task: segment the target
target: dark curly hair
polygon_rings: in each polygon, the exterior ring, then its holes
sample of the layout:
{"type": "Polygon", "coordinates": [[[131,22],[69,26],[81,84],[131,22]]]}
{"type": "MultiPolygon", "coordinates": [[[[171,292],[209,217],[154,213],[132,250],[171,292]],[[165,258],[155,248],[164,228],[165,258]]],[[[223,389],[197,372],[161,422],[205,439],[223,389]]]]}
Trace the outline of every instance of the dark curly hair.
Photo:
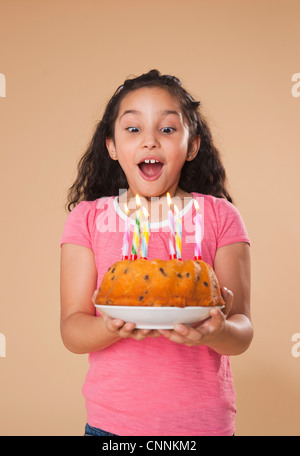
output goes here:
{"type": "Polygon", "coordinates": [[[196,192],[207,194],[233,201],[226,188],[226,174],[218,150],[214,145],[210,129],[203,115],[200,111],[200,102],[194,100],[192,96],[183,88],[179,79],[169,75],[163,75],[157,70],[152,70],[136,78],[126,79],[123,85],[119,86],[107,105],[101,121],[97,124],[95,132],[86,151],[79,161],[77,178],[68,193],[68,210],[70,211],[82,200],[94,200],[103,196],[119,195],[119,189],[128,189],[128,182],[119,162],[111,159],[106,146],[106,138],[114,138],[114,125],[118,114],[121,101],[129,92],[146,87],[158,87],[166,90],[180,101],[183,113],[188,122],[190,133],[190,138],[200,135],[201,143],[197,156],[191,161],[186,161],[182,169],[179,186],[183,190],[187,192],[196,192]]]}

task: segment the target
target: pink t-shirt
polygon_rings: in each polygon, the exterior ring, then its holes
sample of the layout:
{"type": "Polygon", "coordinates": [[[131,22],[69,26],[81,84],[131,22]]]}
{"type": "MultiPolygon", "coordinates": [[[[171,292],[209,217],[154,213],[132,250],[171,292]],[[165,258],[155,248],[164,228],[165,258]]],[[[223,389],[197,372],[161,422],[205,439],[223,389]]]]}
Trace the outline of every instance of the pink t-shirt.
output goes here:
{"type": "MultiPolygon", "coordinates": [[[[102,350],[89,354],[90,367],[83,387],[83,393],[86,401],[87,421],[90,425],[118,435],[131,436],[177,436],[232,435],[235,431],[235,395],[229,357],[220,355],[206,346],[198,346],[190,347],[172,342],[162,336],[158,338],[147,338],[142,341],[136,341],[130,338],[121,340],[102,350]]],[[[84,246],[93,250],[98,274],[97,287],[99,286],[105,273],[112,264],[121,259],[126,216],[121,210],[116,197],[109,197],[91,201],[84,201],[77,205],[68,216],[61,243],[70,243],[84,246]]],[[[193,193],[193,197],[199,201],[204,223],[202,246],[202,259],[213,267],[216,250],[221,247],[232,243],[241,242],[250,243],[243,221],[237,209],[225,199],[193,193]]],[[[169,236],[168,221],[151,225],[147,259],[169,259],[169,236]]],[[[182,237],[182,259],[194,259],[194,223],[195,209],[192,201],[181,210],[183,226],[182,237]]],[[[133,232],[134,221],[130,227],[133,232]]]]}

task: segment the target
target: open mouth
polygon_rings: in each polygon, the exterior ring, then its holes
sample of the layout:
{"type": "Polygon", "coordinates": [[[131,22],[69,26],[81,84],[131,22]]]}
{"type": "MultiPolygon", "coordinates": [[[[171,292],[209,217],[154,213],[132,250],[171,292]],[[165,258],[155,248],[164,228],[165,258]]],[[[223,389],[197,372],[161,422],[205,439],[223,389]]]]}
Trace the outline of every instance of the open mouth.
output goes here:
{"type": "Polygon", "coordinates": [[[164,164],[158,160],[154,159],[146,159],[142,161],[138,164],[138,165],[140,172],[140,173],[144,179],[149,180],[154,180],[158,178],[161,175],[164,164]]]}

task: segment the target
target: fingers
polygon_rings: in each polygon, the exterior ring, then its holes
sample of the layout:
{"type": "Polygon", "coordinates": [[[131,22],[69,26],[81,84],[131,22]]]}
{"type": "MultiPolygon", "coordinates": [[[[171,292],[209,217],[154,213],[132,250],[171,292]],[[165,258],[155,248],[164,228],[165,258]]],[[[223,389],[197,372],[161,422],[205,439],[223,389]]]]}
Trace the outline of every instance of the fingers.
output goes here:
{"type": "Polygon", "coordinates": [[[232,307],[233,301],[233,295],[232,291],[227,289],[226,287],[222,287],[221,289],[221,293],[223,298],[225,302],[225,309],[223,309],[223,312],[227,317],[230,312],[232,307]]]}
{"type": "Polygon", "coordinates": [[[98,291],[97,289],[96,289],[93,294],[92,299],[93,304],[95,305],[96,295],[97,297],[98,291]]]}
{"type": "Polygon", "coordinates": [[[121,320],[117,319],[113,319],[107,315],[103,313],[101,313],[102,316],[104,320],[106,328],[111,332],[115,332],[119,330],[120,328],[124,326],[124,322],[121,320]]]}
{"type": "Polygon", "coordinates": [[[147,337],[153,337],[151,338],[157,337],[161,336],[160,335],[158,331],[149,329],[135,329],[130,336],[136,340],[143,340],[147,337]]]}
{"type": "Polygon", "coordinates": [[[125,338],[130,337],[135,339],[136,340],[143,340],[147,337],[157,337],[160,335],[157,330],[145,329],[137,329],[133,323],[125,323],[123,327],[119,330],[119,333],[122,338],[125,338]]]}
{"type": "Polygon", "coordinates": [[[176,324],[173,330],[162,330],[161,333],[162,335],[172,341],[180,344],[191,345],[197,345],[201,344],[204,336],[202,329],[190,327],[180,324],[176,324]]]}
{"type": "Polygon", "coordinates": [[[147,329],[137,329],[134,323],[130,322],[125,322],[121,320],[117,319],[113,319],[104,313],[102,315],[105,321],[105,324],[108,330],[112,332],[118,332],[119,336],[125,339],[129,337],[133,338],[136,340],[142,340],[148,337],[156,337],[160,336],[159,332],[155,330],[147,329]]]}
{"type": "Polygon", "coordinates": [[[174,330],[165,330],[159,331],[163,336],[174,342],[184,344],[190,346],[196,345],[207,344],[211,338],[219,336],[217,335],[223,328],[226,316],[219,308],[215,308],[210,311],[210,318],[206,319],[206,320],[199,323],[198,326],[186,326],[182,324],[177,324],[174,326],[174,330]]]}
{"type": "MultiPolygon", "coordinates": [[[[191,328],[184,325],[178,324],[176,325],[175,325],[173,330],[159,330],[160,333],[166,338],[173,342],[181,344],[190,345],[192,344],[192,340],[190,338],[191,332],[191,328]]],[[[199,340],[200,338],[200,334],[198,334],[199,340]]]]}

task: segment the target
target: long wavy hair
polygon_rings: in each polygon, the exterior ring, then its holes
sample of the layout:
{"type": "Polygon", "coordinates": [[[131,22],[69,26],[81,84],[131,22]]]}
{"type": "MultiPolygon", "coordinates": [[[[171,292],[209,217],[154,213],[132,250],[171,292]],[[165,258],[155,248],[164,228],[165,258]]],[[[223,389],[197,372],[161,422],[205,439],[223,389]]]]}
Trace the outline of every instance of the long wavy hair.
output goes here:
{"type": "Polygon", "coordinates": [[[212,134],[203,114],[200,110],[200,102],[195,100],[183,87],[179,79],[169,75],[163,75],[157,70],[152,70],[135,78],[129,78],[117,89],[107,105],[102,118],[98,124],[86,151],[78,163],[78,174],[74,184],[69,188],[67,207],[70,212],[81,200],[91,201],[104,196],[115,196],[119,194],[119,189],[128,189],[128,182],[119,162],[111,159],[106,146],[106,138],[114,138],[114,127],[121,101],[129,93],[140,88],[149,87],[158,87],[166,90],[180,101],[181,107],[189,126],[190,138],[200,135],[201,143],[197,156],[191,161],[186,161],[182,169],[179,186],[183,190],[187,192],[195,192],[207,194],[233,201],[226,188],[226,174],[219,152],[213,142],[212,134]]]}

